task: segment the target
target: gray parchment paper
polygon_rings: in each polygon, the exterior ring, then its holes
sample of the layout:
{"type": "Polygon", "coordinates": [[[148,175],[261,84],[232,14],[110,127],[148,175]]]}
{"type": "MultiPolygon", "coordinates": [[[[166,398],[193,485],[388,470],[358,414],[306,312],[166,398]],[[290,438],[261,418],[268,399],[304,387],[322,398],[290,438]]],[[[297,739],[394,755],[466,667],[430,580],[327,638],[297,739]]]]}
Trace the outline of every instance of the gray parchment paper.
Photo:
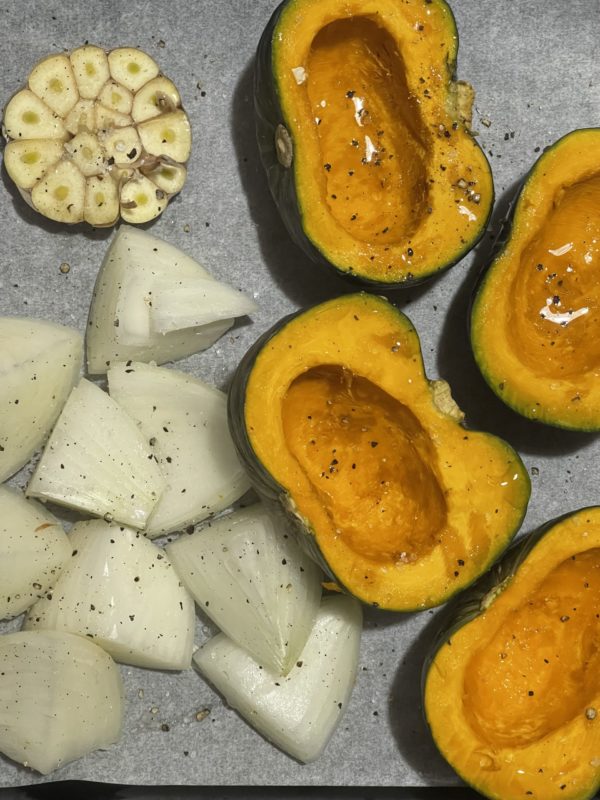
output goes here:
{"type": "MultiPolygon", "coordinates": [[[[266,188],[255,147],[251,93],[253,50],[277,0],[145,0],[78,2],[39,0],[0,3],[3,55],[0,76],[0,104],[19,88],[36,60],[51,52],[75,47],[87,40],[109,48],[131,43],[149,51],[178,85],[193,126],[194,144],[187,187],[149,230],[198,258],[215,276],[254,295],[261,307],[251,320],[237,326],[210,350],[179,365],[225,390],[237,362],[253,340],[283,314],[348,290],[344,283],[315,269],[289,240],[266,188]]],[[[452,0],[460,35],[459,76],[472,82],[477,91],[474,125],[494,171],[497,201],[490,229],[474,253],[434,282],[393,296],[418,327],[429,376],[448,379],[470,425],[505,437],[520,451],[532,476],[533,493],[523,532],[561,513],[600,501],[598,462],[600,442],[592,436],[547,429],[522,420],[495,400],[475,369],[466,338],[466,311],[476,272],[489,256],[491,241],[516,186],[543,148],[573,128],[600,124],[599,0],[452,0]]],[[[434,750],[420,717],[418,674],[436,621],[434,611],[404,616],[367,612],[358,679],[350,707],[323,757],[313,765],[302,767],[255,734],[193,671],[173,675],[122,667],[126,690],[126,724],[121,743],[105,752],[97,752],[44,778],[0,758],[0,785],[11,786],[48,780],[83,779],[144,784],[317,785],[453,785],[459,781],[434,750]],[[211,710],[200,722],[196,711],[211,710]]],[[[44,221],[25,205],[3,172],[0,190],[1,247],[0,274],[0,313],[33,315],[84,328],[94,280],[111,233],[67,228],[44,221]],[[63,261],[71,266],[66,274],[59,269],[63,261]]],[[[205,621],[198,620],[198,641],[208,634],[205,621]]],[[[23,486],[28,474],[25,470],[13,483],[23,486]]]]}

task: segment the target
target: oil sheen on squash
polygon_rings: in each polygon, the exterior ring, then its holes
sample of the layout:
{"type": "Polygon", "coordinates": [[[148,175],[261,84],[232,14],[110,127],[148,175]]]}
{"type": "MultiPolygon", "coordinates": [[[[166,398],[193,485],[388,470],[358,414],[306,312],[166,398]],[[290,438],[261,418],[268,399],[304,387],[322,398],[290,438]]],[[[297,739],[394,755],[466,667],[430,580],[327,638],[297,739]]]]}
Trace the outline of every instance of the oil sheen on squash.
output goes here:
{"type": "Polygon", "coordinates": [[[437,471],[437,454],[429,436],[410,409],[366,379],[334,366],[311,369],[297,378],[291,385],[283,401],[282,412],[286,446],[298,462],[332,522],[332,535],[343,539],[352,550],[366,559],[379,562],[414,562],[431,551],[437,543],[446,523],[447,507],[437,471]]]}
{"type": "Polygon", "coordinates": [[[571,132],[547,150],[533,168],[520,193],[507,239],[488,269],[474,302],[471,324],[471,339],[476,360],[490,387],[510,406],[524,416],[560,427],[585,430],[600,430],[600,340],[597,334],[600,324],[600,128],[571,132]]]}
{"type": "Polygon", "coordinates": [[[600,172],[569,186],[561,186],[554,197],[551,210],[540,228],[524,250],[511,289],[514,300],[507,328],[515,349],[519,348],[523,359],[531,370],[545,378],[576,379],[580,375],[600,370],[600,338],[596,335],[600,327],[600,172]]]}
{"type": "Polygon", "coordinates": [[[259,489],[267,473],[270,490],[292,511],[307,546],[338,584],[363,601],[386,609],[409,610],[437,605],[475,579],[505,547],[518,528],[529,498],[529,480],[520,459],[507,444],[492,436],[466,430],[449,395],[432,386],[424,374],[418,337],[408,319],[382,298],[357,293],[333,299],[278,324],[265,341],[256,344],[245,388],[241,438],[235,422],[231,429],[246,464],[260,470],[259,489]]]}
{"type": "Polygon", "coordinates": [[[471,89],[453,79],[458,40],[452,12],[443,0],[284,0],[259,46],[256,94],[259,143],[274,197],[289,231],[311,257],[360,282],[396,286],[420,280],[455,263],[472,248],[485,229],[493,201],[493,185],[490,166],[469,131],[471,89]],[[293,162],[285,166],[273,160],[275,129],[282,123],[293,142],[293,162]],[[281,110],[276,119],[268,100],[271,90],[281,110]]]}
{"type": "MultiPolygon", "coordinates": [[[[593,796],[600,782],[600,507],[577,511],[538,531],[507,554],[508,570],[503,589],[479,615],[466,611],[473,618],[446,638],[428,669],[424,698],[427,717],[437,746],[459,774],[487,797],[514,800],[529,797],[539,800],[582,800],[593,796]],[[520,548],[526,553],[525,558],[517,558],[520,548]]],[[[465,593],[464,608],[477,609],[477,585],[465,593]]]]}
{"type": "Polygon", "coordinates": [[[422,123],[419,105],[408,90],[402,58],[391,35],[366,16],[333,21],[318,33],[312,44],[308,61],[307,92],[311,107],[315,109],[321,161],[325,165],[326,201],[331,215],[350,235],[367,243],[379,240],[389,245],[410,240],[426,210],[428,200],[426,163],[430,136],[422,123]]]}

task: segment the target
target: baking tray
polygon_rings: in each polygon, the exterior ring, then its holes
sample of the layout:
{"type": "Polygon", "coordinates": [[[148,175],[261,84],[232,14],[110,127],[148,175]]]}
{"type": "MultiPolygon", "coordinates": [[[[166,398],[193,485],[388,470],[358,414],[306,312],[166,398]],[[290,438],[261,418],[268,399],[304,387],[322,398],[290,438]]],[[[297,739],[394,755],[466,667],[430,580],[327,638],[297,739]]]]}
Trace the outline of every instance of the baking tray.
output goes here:
{"type": "MultiPolygon", "coordinates": [[[[193,127],[194,143],[187,186],[149,230],[194,256],[217,277],[254,295],[260,307],[251,322],[240,323],[210,350],[180,363],[180,367],[224,389],[245,349],[282,314],[348,291],[347,284],[314,268],[290,240],[273,205],[260,168],[254,136],[252,98],[253,55],[258,38],[276,4],[270,0],[185,0],[76,3],[25,0],[0,6],[0,24],[6,49],[0,80],[1,103],[20,87],[34,62],[51,51],[73,48],[88,40],[108,48],[128,44],[140,46],[154,56],[179,87],[193,127]]],[[[445,274],[420,287],[390,295],[409,314],[421,336],[427,373],[448,380],[470,426],[500,434],[519,450],[532,477],[532,498],[522,532],[567,511],[598,502],[598,438],[536,426],[512,413],[489,392],[474,365],[467,342],[466,311],[476,275],[489,258],[492,241],[516,188],[542,149],[573,128],[594,126],[600,118],[600,70],[596,54],[600,23],[599,0],[517,0],[453,0],[460,38],[459,76],[472,82],[477,91],[473,126],[494,170],[497,200],[489,230],[475,251],[445,274]]],[[[0,758],[0,787],[14,787],[54,781],[85,780],[137,786],[200,786],[345,787],[461,787],[460,781],[435,751],[422,722],[419,695],[420,667],[436,627],[437,611],[403,615],[366,611],[357,685],[347,712],[323,756],[314,765],[300,766],[252,731],[193,670],[171,675],[122,666],[128,708],[122,742],[43,777],[0,758]],[[201,723],[195,719],[197,710],[211,709],[201,723]]],[[[0,271],[0,314],[28,314],[66,323],[84,331],[87,309],[97,271],[111,235],[109,231],[62,227],[43,220],[25,205],[3,172],[0,202],[3,247],[0,271]]],[[[207,622],[198,617],[197,640],[208,635],[207,622]]],[[[12,482],[23,487],[27,477],[26,469],[12,482]]]]}

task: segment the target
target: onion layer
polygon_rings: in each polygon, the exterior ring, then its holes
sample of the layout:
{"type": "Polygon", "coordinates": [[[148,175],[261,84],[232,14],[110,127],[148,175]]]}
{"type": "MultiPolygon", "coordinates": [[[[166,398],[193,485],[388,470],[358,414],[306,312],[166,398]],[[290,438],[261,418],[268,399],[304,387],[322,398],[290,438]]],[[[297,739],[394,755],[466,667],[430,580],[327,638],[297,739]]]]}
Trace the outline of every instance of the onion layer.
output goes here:
{"type": "Polygon", "coordinates": [[[208,348],[232,326],[234,317],[245,315],[256,307],[252,300],[214,280],[207,270],[179,249],[141,230],[122,225],[110,244],[97,278],[89,316],[87,334],[87,363],[90,374],[103,374],[111,364],[127,360],[163,362],[179,359],[208,348]],[[157,314],[153,313],[156,300],[157,314]]]}
{"type": "Polygon", "coordinates": [[[58,520],[38,503],[26,499],[22,493],[4,486],[0,486],[0,619],[12,618],[19,615],[41,597],[56,581],[64,563],[69,559],[71,552],[69,540],[58,520]]]}
{"type": "Polygon", "coordinates": [[[145,533],[151,537],[181,529],[227,508],[250,488],[249,480],[238,459],[227,425],[226,396],[217,389],[187,374],[171,369],[135,362],[114,365],[108,372],[110,394],[129,415],[139,422],[141,430],[149,443],[167,483],[167,487],[147,523],[145,533]]]}
{"type": "Polygon", "coordinates": [[[51,592],[30,609],[25,625],[25,629],[51,629],[67,631],[90,637],[117,660],[133,665],[158,669],[177,670],[190,667],[195,623],[194,604],[163,551],[135,530],[95,520],[76,524],[69,536],[72,549],[72,557],[51,592]]]}
{"type": "Polygon", "coordinates": [[[142,529],[164,489],[164,480],[155,461],[150,447],[132,419],[105,392],[83,378],[76,388],[72,391],[27,488],[27,495],[41,498],[142,529]]]}
{"type": "Polygon", "coordinates": [[[256,505],[219,518],[203,529],[190,536],[183,536],[166,548],[175,568],[201,608],[236,643],[247,650],[259,663],[280,674],[287,673],[298,657],[310,633],[318,610],[321,594],[321,571],[285,532],[284,523],[277,529],[274,520],[261,505],[256,505]]]}
{"type": "Polygon", "coordinates": [[[331,596],[323,600],[312,632],[296,664],[285,678],[263,668],[222,633],[212,638],[193,657],[200,671],[224,696],[227,702],[261,733],[288,754],[305,763],[311,762],[320,756],[338,724],[350,698],[357,670],[362,617],[361,609],[357,601],[347,596],[331,596]]]}
{"type": "Polygon", "coordinates": [[[79,375],[82,360],[83,342],[81,335],[75,330],[43,320],[14,317],[0,317],[0,483],[23,466],[46,439],[79,375]]]}
{"type": "Polygon", "coordinates": [[[45,774],[98,748],[105,748],[118,740],[122,722],[122,685],[118,667],[102,649],[85,638],[62,632],[42,631],[13,633],[0,636],[0,751],[12,759],[45,774]]]}

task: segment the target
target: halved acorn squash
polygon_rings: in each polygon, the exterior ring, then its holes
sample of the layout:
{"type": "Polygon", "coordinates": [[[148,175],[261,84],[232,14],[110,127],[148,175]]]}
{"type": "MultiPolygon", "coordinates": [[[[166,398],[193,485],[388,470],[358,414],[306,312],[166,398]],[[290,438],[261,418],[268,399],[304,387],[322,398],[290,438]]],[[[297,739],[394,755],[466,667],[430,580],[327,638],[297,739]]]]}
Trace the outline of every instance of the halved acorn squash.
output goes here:
{"type": "Polygon", "coordinates": [[[230,430],[243,464],[261,496],[283,505],[309,552],[341,587],[366,603],[383,608],[406,611],[435,606],[469,584],[499,556],[520,525],[530,494],[529,478],[517,454],[505,442],[489,434],[467,431],[461,424],[462,414],[452,400],[447,383],[425,378],[418,336],[408,318],[383,298],[361,293],[339,297],[283,320],[257,341],[238,366],[229,395],[230,430]]]}
{"type": "Polygon", "coordinates": [[[434,739],[440,751],[461,777],[485,796],[499,800],[582,800],[593,797],[600,784],[600,507],[590,507],[553,521],[517,543],[494,569],[445,608],[445,620],[431,658],[425,663],[423,707],[434,739]]]}
{"type": "Polygon", "coordinates": [[[292,237],[312,259],[366,285],[403,286],[423,279],[453,265],[472,248],[484,232],[494,199],[490,166],[469,131],[473,89],[454,79],[458,42],[455,19],[444,0],[286,0],[274,12],[258,46],[255,77],[255,102],[259,148],[274,199],[292,237]]]}
{"type": "Polygon", "coordinates": [[[600,220],[600,128],[577,130],[560,139],[539,158],[522,187],[511,219],[502,235],[501,248],[484,274],[473,305],[471,323],[471,338],[475,358],[484,377],[495,393],[508,405],[523,416],[559,427],[584,430],[600,430],[600,220]]]}

